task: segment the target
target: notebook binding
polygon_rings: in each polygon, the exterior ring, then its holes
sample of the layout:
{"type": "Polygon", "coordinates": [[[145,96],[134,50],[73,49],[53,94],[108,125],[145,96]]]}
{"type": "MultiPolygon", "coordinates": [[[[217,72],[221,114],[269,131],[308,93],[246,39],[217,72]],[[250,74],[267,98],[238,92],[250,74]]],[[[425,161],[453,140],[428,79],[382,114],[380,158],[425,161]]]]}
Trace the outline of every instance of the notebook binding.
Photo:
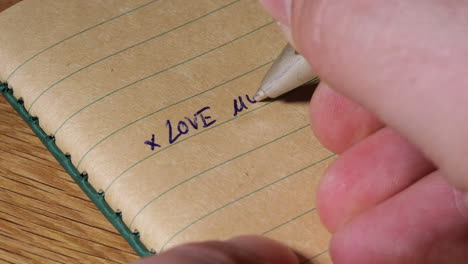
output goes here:
{"type": "Polygon", "coordinates": [[[36,116],[31,116],[24,106],[24,102],[22,98],[15,98],[13,89],[9,87],[8,83],[4,82],[0,82],[0,92],[28,125],[49,151],[60,164],[80,187],[82,190],[108,220],[127,241],[139,256],[149,256],[156,253],[153,249],[149,250],[146,247],[141,241],[139,232],[132,232],[123,221],[122,217],[122,213],[120,210],[114,211],[105,200],[104,192],[98,192],[88,181],[88,176],[87,172],[79,172],[72,162],[70,154],[62,152],[60,148],[55,144],[55,135],[47,135],[40,126],[39,118],[36,116]]]}

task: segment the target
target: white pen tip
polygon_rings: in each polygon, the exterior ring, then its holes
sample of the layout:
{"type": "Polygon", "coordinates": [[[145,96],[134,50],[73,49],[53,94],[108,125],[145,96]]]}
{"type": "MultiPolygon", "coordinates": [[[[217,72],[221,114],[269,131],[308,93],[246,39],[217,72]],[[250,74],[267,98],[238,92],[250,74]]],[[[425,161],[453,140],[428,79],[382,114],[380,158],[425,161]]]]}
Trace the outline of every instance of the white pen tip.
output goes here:
{"type": "Polygon", "coordinates": [[[260,89],[254,97],[254,100],[258,102],[263,100],[269,97],[261,90],[260,89]]]}

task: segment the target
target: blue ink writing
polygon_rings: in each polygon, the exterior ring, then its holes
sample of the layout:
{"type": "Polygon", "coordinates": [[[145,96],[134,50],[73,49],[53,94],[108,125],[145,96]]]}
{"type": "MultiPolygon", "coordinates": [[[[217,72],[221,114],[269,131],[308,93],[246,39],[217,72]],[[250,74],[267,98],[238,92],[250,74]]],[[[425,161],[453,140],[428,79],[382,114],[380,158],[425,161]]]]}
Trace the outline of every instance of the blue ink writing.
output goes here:
{"type": "Polygon", "coordinates": [[[199,116],[203,124],[203,128],[209,127],[217,121],[210,116],[203,113],[211,108],[207,106],[201,109],[194,114],[194,118],[185,117],[185,121],[186,119],[190,125],[190,127],[186,122],[182,120],[178,121],[177,126],[177,131],[174,132],[172,124],[170,120],[166,120],[166,127],[168,128],[169,138],[169,143],[172,144],[176,142],[180,136],[184,135],[189,133],[191,127],[196,130],[199,128],[198,118],[199,116]]]}
{"type": "Polygon", "coordinates": [[[258,102],[253,98],[249,98],[251,97],[248,95],[246,95],[246,99],[251,103],[254,104],[258,102]]]}
{"type": "MultiPolygon", "coordinates": [[[[179,130],[179,134],[174,138],[172,134],[173,134],[172,124],[171,124],[170,120],[167,120],[166,123],[166,127],[168,127],[169,133],[169,143],[171,144],[175,142],[182,134],[179,130]]],[[[179,121],[179,125],[182,122],[184,121],[179,121]]],[[[187,130],[186,134],[188,132],[187,130]]]]}
{"type": "MultiPolygon", "coordinates": [[[[233,115],[235,117],[241,112],[245,109],[246,109],[247,111],[248,107],[245,103],[242,96],[238,96],[238,98],[233,101],[234,112],[233,115]]],[[[256,101],[254,98],[250,98],[248,95],[244,95],[248,102],[249,102],[253,104],[257,102],[256,101]]]]}
{"type": "Polygon", "coordinates": [[[194,115],[194,117],[193,122],[191,118],[187,117],[184,118],[188,121],[189,121],[193,128],[194,127],[196,129],[198,129],[197,115],[194,115]]]}
{"type": "Polygon", "coordinates": [[[161,147],[161,145],[157,144],[155,141],[155,134],[152,134],[151,140],[147,140],[143,143],[150,146],[152,151],[154,151],[155,147],[161,147]]]}
{"type": "Polygon", "coordinates": [[[195,121],[196,119],[196,117],[199,116],[201,117],[203,123],[203,127],[205,128],[210,126],[216,122],[216,120],[214,119],[211,121],[207,123],[208,120],[212,119],[212,117],[207,115],[204,115],[203,112],[210,109],[210,107],[206,106],[208,107],[205,107],[196,112],[195,117],[195,121]]]}

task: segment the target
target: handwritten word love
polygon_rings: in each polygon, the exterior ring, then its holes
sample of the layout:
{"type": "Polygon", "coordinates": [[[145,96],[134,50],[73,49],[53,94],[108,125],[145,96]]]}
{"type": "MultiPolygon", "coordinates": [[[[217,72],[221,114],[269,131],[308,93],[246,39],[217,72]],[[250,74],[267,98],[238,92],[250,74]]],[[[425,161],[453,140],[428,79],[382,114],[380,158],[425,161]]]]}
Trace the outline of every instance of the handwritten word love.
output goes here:
{"type": "MultiPolygon", "coordinates": [[[[166,126],[168,130],[168,140],[169,144],[173,144],[183,135],[188,134],[192,130],[197,130],[201,127],[206,128],[216,123],[216,120],[206,113],[210,108],[208,105],[195,112],[192,117],[184,117],[184,119],[174,123],[169,120],[166,121],[166,126]]],[[[151,150],[155,150],[156,147],[160,148],[162,146],[156,142],[156,135],[152,133],[151,139],[144,141],[144,144],[150,146],[151,150]]]]}
{"type": "Polygon", "coordinates": [[[168,127],[169,131],[169,143],[172,144],[177,141],[178,138],[182,135],[189,133],[191,127],[196,130],[199,128],[198,118],[199,116],[201,120],[204,128],[208,127],[212,125],[217,121],[213,119],[214,120],[208,121],[213,118],[212,117],[204,114],[205,111],[211,109],[209,108],[211,107],[207,106],[195,112],[193,120],[189,117],[185,117],[185,118],[191,126],[187,125],[187,123],[186,122],[182,120],[178,122],[177,127],[177,131],[175,134],[173,131],[172,125],[170,120],[166,120],[166,127],[168,127]],[[176,136],[173,136],[173,132],[174,134],[176,136]]]}
{"type": "MultiPolygon", "coordinates": [[[[211,126],[217,122],[209,113],[211,109],[208,105],[195,112],[191,117],[186,116],[181,120],[174,122],[170,120],[166,120],[167,135],[167,139],[169,144],[173,144],[179,140],[181,136],[189,134],[190,132],[198,130],[203,128],[207,128],[211,126]]],[[[233,116],[235,117],[245,110],[249,110],[249,103],[252,104],[256,103],[255,99],[246,95],[244,96],[239,96],[233,100],[233,116]]],[[[162,144],[157,143],[157,138],[155,134],[152,134],[150,140],[145,140],[144,144],[149,146],[153,152],[157,148],[161,148],[162,144]]]]}

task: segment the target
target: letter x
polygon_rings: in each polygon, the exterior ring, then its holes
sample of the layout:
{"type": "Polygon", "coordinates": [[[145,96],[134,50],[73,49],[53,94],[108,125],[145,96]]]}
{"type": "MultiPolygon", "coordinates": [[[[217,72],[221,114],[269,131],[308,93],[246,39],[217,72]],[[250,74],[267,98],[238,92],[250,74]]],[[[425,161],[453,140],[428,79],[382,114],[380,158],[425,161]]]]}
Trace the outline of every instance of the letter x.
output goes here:
{"type": "Polygon", "coordinates": [[[162,147],[159,144],[155,143],[155,136],[156,135],[152,134],[151,140],[147,140],[143,143],[148,145],[150,146],[152,151],[154,151],[155,147],[162,147]]]}

